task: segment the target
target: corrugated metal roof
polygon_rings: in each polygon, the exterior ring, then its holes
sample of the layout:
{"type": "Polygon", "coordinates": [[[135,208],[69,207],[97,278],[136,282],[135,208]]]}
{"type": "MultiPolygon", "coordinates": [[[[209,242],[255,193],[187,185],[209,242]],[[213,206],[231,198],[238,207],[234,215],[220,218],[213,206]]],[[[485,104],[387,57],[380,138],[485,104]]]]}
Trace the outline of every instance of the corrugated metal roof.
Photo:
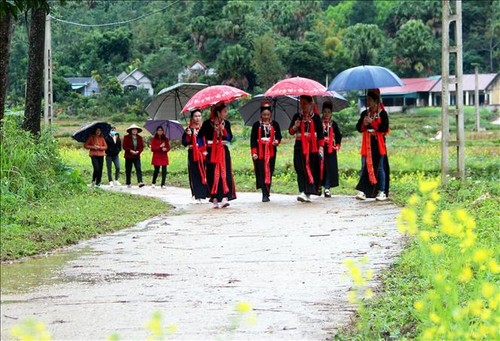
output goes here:
{"type": "MultiPolygon", "coordinates": [[[[484,91],[489,84],[494,80],[497,74],[495,73],[489,74],[478,74],[478,87],[480,91],[484,91]]],[[[475,91],[475,74],[463,74],[463,91],[475,91]]],[[[441,92],[442,83],[440,79],[430,91],[433,92],[441,92]]],[[[449,91],[455,91],[455,85],[450,83],[449,91]]]]}

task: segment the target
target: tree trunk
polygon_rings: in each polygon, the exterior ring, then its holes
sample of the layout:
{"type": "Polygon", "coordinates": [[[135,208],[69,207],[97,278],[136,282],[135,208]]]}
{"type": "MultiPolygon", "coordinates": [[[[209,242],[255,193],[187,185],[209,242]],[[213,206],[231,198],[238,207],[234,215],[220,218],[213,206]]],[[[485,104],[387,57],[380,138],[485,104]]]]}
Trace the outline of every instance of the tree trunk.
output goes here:
{"type": "Polygon", "coordinates": [[[44,62],[45,23],[47,11],[43,8],[38,8],[31,11],[31,20],[29,36],[29,47],[28,66],[26,90],[25,115],[24,116],[23,128],[35,135],[40,134],[40,124],[42,109],[43,82],[44,62]]]}
{"type": "Polygon", "coordinates": [[[3,121],[6,96],[8,84],[8,77],[7,79],[10,51],[10,45],[13,28],[13,24],[14,20],[13,16],[9,12],[4,12],[0,19],[0,51],[3,51],[0,55],[0,127],[3,121]]]}

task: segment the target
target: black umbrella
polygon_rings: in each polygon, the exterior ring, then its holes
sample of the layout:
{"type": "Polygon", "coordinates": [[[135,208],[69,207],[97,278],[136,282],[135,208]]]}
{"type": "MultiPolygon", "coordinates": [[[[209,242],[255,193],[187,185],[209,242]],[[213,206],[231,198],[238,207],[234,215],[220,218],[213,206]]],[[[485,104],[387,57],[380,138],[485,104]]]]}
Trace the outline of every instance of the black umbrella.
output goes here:
{"type": "Polygon", "coordinates": [[[144,126],[146,130],[147,130],[153,135],[155,134],[158,126],[161,126],[163,129],[166,137],[170,140],[180,140],[184,132],[184,128],[180,122],[173,120],[147,120],[144,126]]]}
{"type": "Polygon", "coordinates": [[[289,96],[283,96],[271,98],[261,95],[257,95],[239,109],[240,114],[244,120],[244,124],[248,126],[252,126],[254,122],[258,121],[260,118],[260,105],[261,101],[268,101],[272,103],[272,116],[273,120],[277,121],[282,129],[287,129],[295,113],[298,113],[298,101],[295,97],[289,96]]]}
{"type": "Polygon", "coordinates": [[[192,96],[202,89],[206,88],[209,85],[201,83],[177,83],[175,85],[162,89],[145,109],[153,120],[167,119],[178,120],[180,117],[180,113],[182,109],[192,96]]]}
{"type": "Polygon", "coordinates": [[[100,128],[103,136],[107,136],[111,130],[111,125],[105,122],[95,121],[94,122],[87,124],[84,126],[80,128],[75,132],[73,133],[72,138],[79,142],[81,142],[85,143],[90,135],[94,134],[96,129],[100,128]]]}

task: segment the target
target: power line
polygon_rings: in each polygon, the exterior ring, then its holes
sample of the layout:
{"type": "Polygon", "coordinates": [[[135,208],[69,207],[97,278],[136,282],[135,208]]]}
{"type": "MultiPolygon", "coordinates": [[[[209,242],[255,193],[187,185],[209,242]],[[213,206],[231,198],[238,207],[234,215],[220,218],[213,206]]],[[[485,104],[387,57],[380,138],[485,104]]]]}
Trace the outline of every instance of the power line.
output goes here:
{"type": "Polygon", "coordinates": [[[63,23],[84,27],[102,27],[127,24],[131,22],[136,21],[154,14],[161,12],[178,3],[181,0],[178,0],[161,9],[154,11],[150,13],[146,14],[140,16],[129,20],[110,23],[100,24],[85,24],[73,22],[57,18],[49,14],[50,18],[63,23]]]}

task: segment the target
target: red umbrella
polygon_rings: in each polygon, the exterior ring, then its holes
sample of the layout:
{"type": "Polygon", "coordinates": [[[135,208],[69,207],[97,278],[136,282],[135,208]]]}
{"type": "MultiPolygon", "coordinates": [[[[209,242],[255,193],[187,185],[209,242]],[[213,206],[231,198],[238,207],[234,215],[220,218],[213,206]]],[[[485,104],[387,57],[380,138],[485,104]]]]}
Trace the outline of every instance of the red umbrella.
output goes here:
{"type": "Polygon", "coordinates": [[[326,87],[318,82],[311,79],[300,77],[294,77],[279,81],[264,93],[265,98],[266,97],[293,96],[307,95],[310,96],[326,95],[326,87]]]}
{"type": "Polygon", "coordinates": [[[181,112],[185,113],[195,109],[205,109],[220,102],[229,103],[239,98],[249,96],[246,92],[234,87],[225,85],[217,85],[213,86],[210,86],[195,93],[183,108],[181,112]]]}

